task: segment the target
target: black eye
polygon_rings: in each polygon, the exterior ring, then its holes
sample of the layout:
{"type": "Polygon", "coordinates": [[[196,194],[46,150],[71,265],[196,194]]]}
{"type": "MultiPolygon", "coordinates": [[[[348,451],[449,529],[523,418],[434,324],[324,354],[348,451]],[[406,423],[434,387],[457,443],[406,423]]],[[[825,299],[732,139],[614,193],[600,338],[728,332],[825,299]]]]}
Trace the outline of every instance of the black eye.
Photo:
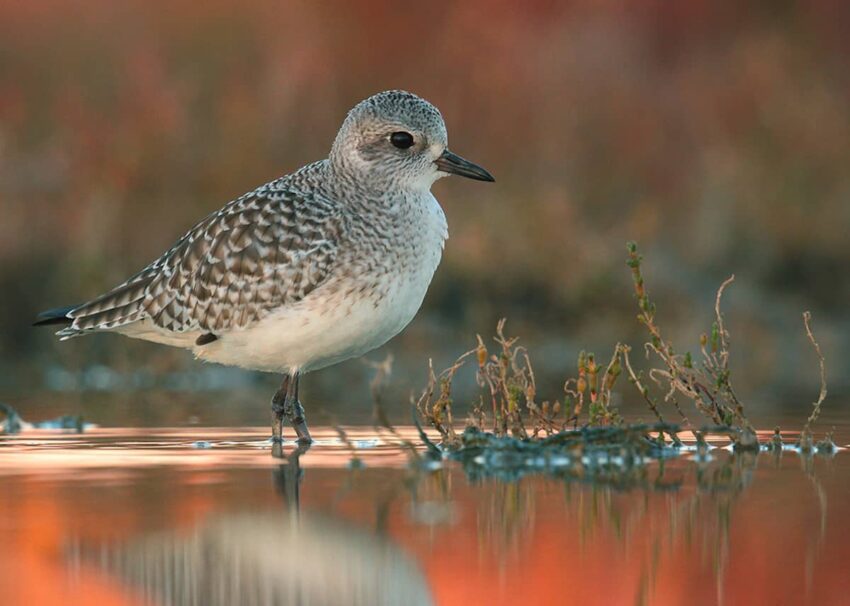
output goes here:
{"type": "Polygon", "coordinates": [[[410,133],[401,131],[399,132],[395,132],[390,135],[390,142],[396,147],[400,149],[406,149],[411,147],[414,143],[414,138],[410,133]]]}

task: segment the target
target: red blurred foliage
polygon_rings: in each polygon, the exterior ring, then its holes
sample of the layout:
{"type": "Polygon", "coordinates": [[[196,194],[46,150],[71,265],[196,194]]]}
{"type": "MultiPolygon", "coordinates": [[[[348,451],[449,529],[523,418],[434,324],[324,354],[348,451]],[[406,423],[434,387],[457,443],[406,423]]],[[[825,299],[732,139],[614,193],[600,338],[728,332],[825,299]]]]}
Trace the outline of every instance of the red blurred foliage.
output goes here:
{"type": "MultiPolygon", "coordinates": [[[[0,287],[11,287],[29,276],[44,303],[82,300],[113,285],[159,254],[200,217],[250,188],[325,155],[347,109],[370,93],[396,87],[418,92],[442,109],[456,150],[487,167],[497,176],[497,186],[484,188],[456,182],[437,184],[453,233],[428,306],[445,317],[460,317],[480,330],[507,314],[522,335],[542,317],[568,326],[580,339],[604,337],[579,326],[602,309],[620,339],[632,324],[625,277],[618,283],[624,241],[636,238],[663,269],[654,282],[676,309],[693,309],[725,274],[736,272],[753,286],[738,310],[752,340],[796,328],[801,308],[824,309],[829,331],[846,335],[845,231],[850,221],[850,73],[846,68],[850,8],[837,0],[798,2],[637,1],[429,2],[409,5],[385,0],[329,3],[215,0],[202,4],[181,0],[172,3],[44,0],[28,3],[6,0],[0,8],[0,287]]],[[[770,368],[788,374],[775,358],[752,366],[760,384],[770,382],[770,368]]],[[[0,358],[33,337],[16,334],[14,342],[0,338],[0,358]]],[[[9,301],[0,321],[36,311],[9,301]]],[[[784,348],[775,338],[758,341],[763,353],[784,348]]],[[[673,317],[674,328],[687,326],[690,318],[673,317]]]]}

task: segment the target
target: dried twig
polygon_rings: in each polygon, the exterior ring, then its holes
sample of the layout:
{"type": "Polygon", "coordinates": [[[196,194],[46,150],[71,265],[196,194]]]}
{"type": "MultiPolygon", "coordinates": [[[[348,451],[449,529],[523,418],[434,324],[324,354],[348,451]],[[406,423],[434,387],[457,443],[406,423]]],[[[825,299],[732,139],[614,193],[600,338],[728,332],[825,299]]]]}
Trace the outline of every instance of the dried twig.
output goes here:
{"type": "Polygon", "coordinates": [[[433,362],[429,358],[429,372],[428,385],[414,405],[421,416],[440,433],[444,444],[457,444],[458,438],[454,426],[452,411],[451,386],[454,375],[465,363],[467,358],[477,351],[471,350],[458,357],[453,365],[440,373],[439,377],[436,376],[433,367],[433,362]],[[433,397],[439,385],[439,394],[436,400],[432,403],[433,397]]]}
{"type": "MultiPolygon", "coordinates": [[[[715,320],[710,336],[702,335],[700,345],[703,357],[701,367],[696,367],[690,353],[677,354],[670,342],[665,341],[655,320],[655,304],[651,302],[646,290],[641,270],[642,257],[638,254],[636,243],[629,242],[627,264],[631,269],[640,312],[638,319],[647,328],[651,339],[645,346],[647,353],[656,355],[664,364],[664,368],[654,368],[649,371],[649,378],[667,392],[663,400],[673,403],[684,419],[686,418],[674,396],[678,393],[693,401],[697,409],[718,425],[737,425],[751,433],[752,428],[744,413],[743,408],[732,387],[728,365],[729,357],[729,334],[724,325],[721,310],[721,299],[726,288],[734,279],[734,275],[724,281],[718,290],[715,301],[715,320]]],[[[645,384],[634,380],[640,378],[632,371],[632,382],[638,385],[644,400],[649,395],[645,384]]]]}
{"type": "Polygon", "coordinates": [[[397,435],[397,433],[389,420],[383,407],[383,394],[384,388],[388,380],[392,373],[392,367],[394,359],[392,353],[388,353],[384,360],[378,362],[364,359],[364,363],[376,370],[369,384],[373,405],[373,421],[375,428],[382,427],[397,435]]]}
{"type": "Polygon", "coordinates": [[[629,353],[632,349],[627,345],[620,345],[620,349],[622,353],[624,365],[629,376],[629,380],[638,390],[652,412],[661,423],[665,422],[664,418],[659,410],[655,399],[650,396],[649,391],[641,379],[641,374],[635,372],[630,362],[629,353]]]}
{"type": "Polygon", "coordinates": [[[803,313],[803,317],[806,334],[814,349],[818,357],[820,374],[820,390],[818,398],[813,404],[813,409],[811,414],[807,420],[803,430],[803,434],[809,434],[811,425],[817,420],[821,410],[821,406],[827,395],[827,388],[825,366],[825,359],[818,343],[814,336],[810,326],[811,316],[810,310],[803,313]]]}

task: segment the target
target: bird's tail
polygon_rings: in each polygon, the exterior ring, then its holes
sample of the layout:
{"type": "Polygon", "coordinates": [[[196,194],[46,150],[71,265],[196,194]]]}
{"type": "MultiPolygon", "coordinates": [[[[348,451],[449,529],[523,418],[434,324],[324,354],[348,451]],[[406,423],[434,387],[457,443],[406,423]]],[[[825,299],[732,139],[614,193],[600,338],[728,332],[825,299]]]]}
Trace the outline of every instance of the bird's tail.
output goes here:
{"type": "Polygon", "coordinates": [[[44,311],[38,314],[32,326],[57,325],[55,324],[68,325],[73,321],[69,314],[79,306],[76,305],[72,305],[59,308],[56,308],[44,311]]]}

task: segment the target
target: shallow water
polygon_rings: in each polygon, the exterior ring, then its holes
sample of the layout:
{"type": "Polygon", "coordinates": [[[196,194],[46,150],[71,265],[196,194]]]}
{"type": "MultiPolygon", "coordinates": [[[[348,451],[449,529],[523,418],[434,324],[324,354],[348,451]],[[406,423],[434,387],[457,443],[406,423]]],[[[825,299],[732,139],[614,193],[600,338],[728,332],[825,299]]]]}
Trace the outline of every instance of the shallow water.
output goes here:
{"type": "MultiPolygon", "coordinates": [[[[623,482],[583,482],[580,472],[568,480],[538,473],[513,482],[471,479],[453,462],[418,471],[410,466],[411,455],[399,438],[369,427],[347,429],[348,445],[331,428],[316,429],[317,444],[303,454],[287,443],[282,458],[272,458],[265,428],[233,430],[193,427],[166,429],[96,429],[80,434],[38,430],[0,438],[0,595],[2,604],[514,604],[519,600],[529,604],[834,604],[850,602],[850,453],[804,458],[793,452],[738,455],[717,447],[708,461],[695,461],[691,455],[648,464],[623,482]]],[[[850,427],[840,426],[835,441],[845,447],[850,439],[850,427]]],[[[413,440],[416,432],[401,428],[401,438],[413,440]]]]}

